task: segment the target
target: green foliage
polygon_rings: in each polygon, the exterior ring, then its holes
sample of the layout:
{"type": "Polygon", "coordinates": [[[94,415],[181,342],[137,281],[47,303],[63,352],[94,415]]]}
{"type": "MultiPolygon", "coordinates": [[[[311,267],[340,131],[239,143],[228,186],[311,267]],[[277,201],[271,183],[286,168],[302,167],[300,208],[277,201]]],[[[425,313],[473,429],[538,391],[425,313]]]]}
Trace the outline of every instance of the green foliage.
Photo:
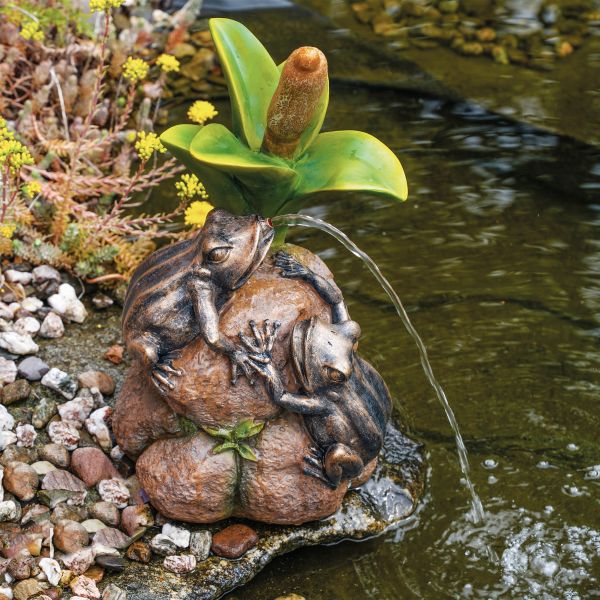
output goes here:
{"type": "Polygon", "coordinates": [[[241,24],[233,20],[219,18],[210,20],[210,28],[229,87],[233,117],[233,133],[220,124],[198,125],[176,125],[162,134],[161,140],[170,151],[203,181],[213,204],[227,209],[237,214],[256,212],[266,217],[300,209],[305,198],[320,191],[360,191],[387,196],[397,200],[405,200],[407,196],[407,183],[401,164],[390,149],[374,137],[360,131],[346,131],[319,133],[327,110],[329,93],[326,85],[311,121],[302,135],[292,160],[268,153],[262,149],[264,135],[267,127],[267,113],[270,102],[279,82],[282,67],[277,67],[261,43],[241,24]]]}
{"type": "Polygon", "coordinates": [[[217,454],[229,450],[236,451],[243,459],[257,462],[257,457],[253,450],[247,443],[241,441],[255,436],[263,430],[264,422],[254,422],[253,418],[248,418],[241,421],[232,428],[203,426],[204,431],[213,437],[221,438],[224,441],[213,448],[213,452],[217,454]]]}

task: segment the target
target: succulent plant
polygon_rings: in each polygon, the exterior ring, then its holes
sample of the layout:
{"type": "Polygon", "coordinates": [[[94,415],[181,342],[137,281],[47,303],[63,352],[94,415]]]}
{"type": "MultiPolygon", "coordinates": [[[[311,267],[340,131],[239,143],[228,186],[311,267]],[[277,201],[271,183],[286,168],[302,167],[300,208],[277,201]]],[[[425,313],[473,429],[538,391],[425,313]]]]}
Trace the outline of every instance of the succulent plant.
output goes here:
{"type": "Polygon", "coordinates": [[[202,180],[213,204],[236,214],[254,212],[266,217],[299,210],[303,199],[320,191],[364,191],[404,201],[407,196],[407,183],[401,164],[393,152],[375,137],[360,131],[320,132],[328,105],[329,93],[326,58],[319,49],[307,47],[296,49],[285,62],[278,67],[258,39],[242,24],[231,19],[217,18],[210,21],[210,28],[229,88],[233,118],[233,132],[217,122],[206,125],[180,124],[166,130],[161,137],[163,144],[202,180]]]}

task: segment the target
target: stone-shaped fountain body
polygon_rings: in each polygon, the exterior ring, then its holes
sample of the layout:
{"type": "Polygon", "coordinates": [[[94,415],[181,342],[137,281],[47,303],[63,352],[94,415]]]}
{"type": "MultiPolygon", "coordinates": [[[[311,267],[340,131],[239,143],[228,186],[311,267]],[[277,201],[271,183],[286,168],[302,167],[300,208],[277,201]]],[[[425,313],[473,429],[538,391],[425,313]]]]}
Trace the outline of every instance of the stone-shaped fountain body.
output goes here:
{"type": "Polygon", "coordinates": [[[324,262],[304,248],[282,243],[281,230],[275,238],[268,217],[297,204],[299,197],[324,189],[364,189],[402,199],[407,193],[401,165],[391,151],[372,136],[358,132],[319,133],[328,100],[327,62],[317,48],[298,48],[278,70],[262,46],[241,24],[218,18],[210,23],[232,94],[234,125],[247,146],[220,125],[173,127],[160,137],[168,148],[204,180],[211,199],[222,198],[232,213],[215,209],[193,238],[160,250],[145,260],[132,277],[123,312],[123,336],[132,362],[113,414],[113,431],[122,450],[136,462],[137,476],[151,503],[166,517],[194,523],[210,523],[235,516],[271,524],[296,525],[323,519],[339,511],[349,489],[364,486],[365,501],[347,505],[361,512],[362,525],[353,514],[347,528],[331,525],[309,543],[377,534],[412,512],[421,489],[422,459],[415,445],[388,425],[393,402],[379,373],[356,353],[361,327],[350,319],[341,293],[324,262]],[[255,70],[260,62],[265,82],[257,94],[272,85],[263,113],[255,109],[260,98],[245,102],[239,96],[258,84],[255,70]],[[244,206],[262,206],[261,216],[245,214],[244,206]],[[364,485],[374,473],[382,446],[384,459],[375,479],[364,485]],[[249,70],[235,62],[247,54],[249,70]],[[331,165],[319,166],[328,157],[335,157],[331,165]],[[260,116],[264,126],[250,122],[260,116]],[[377,517],[368,512],[377,505],[377,517]]]}

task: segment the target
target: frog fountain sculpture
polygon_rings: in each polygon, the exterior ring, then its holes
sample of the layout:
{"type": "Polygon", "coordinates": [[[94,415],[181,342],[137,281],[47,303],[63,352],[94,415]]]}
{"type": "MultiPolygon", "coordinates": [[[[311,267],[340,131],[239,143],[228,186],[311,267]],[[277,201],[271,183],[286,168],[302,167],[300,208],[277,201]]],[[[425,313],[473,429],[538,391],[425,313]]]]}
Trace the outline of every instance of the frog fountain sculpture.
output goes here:
{"type": "Polygon", "coordinates": [[[223,210],[213,210],[196,237],[158,251],[141,264],[132,279],[123,311],[123,334],[132,364],[115,408],[112,427],[120,447],[135,461],[139,481],[154,506],[167,516],[190,522],[211,522],[234,515],[271,523],[297,524],[329,516],[338,509],[348,488],[363,484],[373,473],[391,411],[391,398],[382,377],[356,352],[361,327],[350,318],[341,293],[324,263],[303,248],[287,245],[277,253],[268,252],[274,234],[269,221],[255,216],[236,217],[223,210]]]}

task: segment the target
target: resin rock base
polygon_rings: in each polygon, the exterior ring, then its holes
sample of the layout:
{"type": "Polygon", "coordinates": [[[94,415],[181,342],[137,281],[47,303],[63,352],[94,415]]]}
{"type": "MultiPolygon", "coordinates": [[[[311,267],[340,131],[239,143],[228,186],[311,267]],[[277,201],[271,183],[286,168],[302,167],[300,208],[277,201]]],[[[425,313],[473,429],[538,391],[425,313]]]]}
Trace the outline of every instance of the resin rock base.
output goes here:
{"type": "MultiPolygon", "coordinates": [[[[157,556],[149,565],[129,562],[124,573],[110,577],[111,581],[127,592],[127,600],[170,600],[177,589],[177,600],[213,600],[249,581],[274,558],[302,547],[339,542],[343,540],[360,540],[372,537],[399,526],[414,510],[423,489],[425,466],[420,446],[389,426],[383,451],[374,474],[364,486],[347,494],[339,511],[325,520],[312,522],[299,526],[287,526],[265,525],[249,521],[249,525],[259,533],[259,543],[238,560],[227,560],[214,555],[199,564],[193,572],[185,576],[175,575],[166,571],[157,556]]],[[[209,530],[215,533],[236,521],[230,520],[207,526],[186,526],[194,531],[209,530]]]]}

